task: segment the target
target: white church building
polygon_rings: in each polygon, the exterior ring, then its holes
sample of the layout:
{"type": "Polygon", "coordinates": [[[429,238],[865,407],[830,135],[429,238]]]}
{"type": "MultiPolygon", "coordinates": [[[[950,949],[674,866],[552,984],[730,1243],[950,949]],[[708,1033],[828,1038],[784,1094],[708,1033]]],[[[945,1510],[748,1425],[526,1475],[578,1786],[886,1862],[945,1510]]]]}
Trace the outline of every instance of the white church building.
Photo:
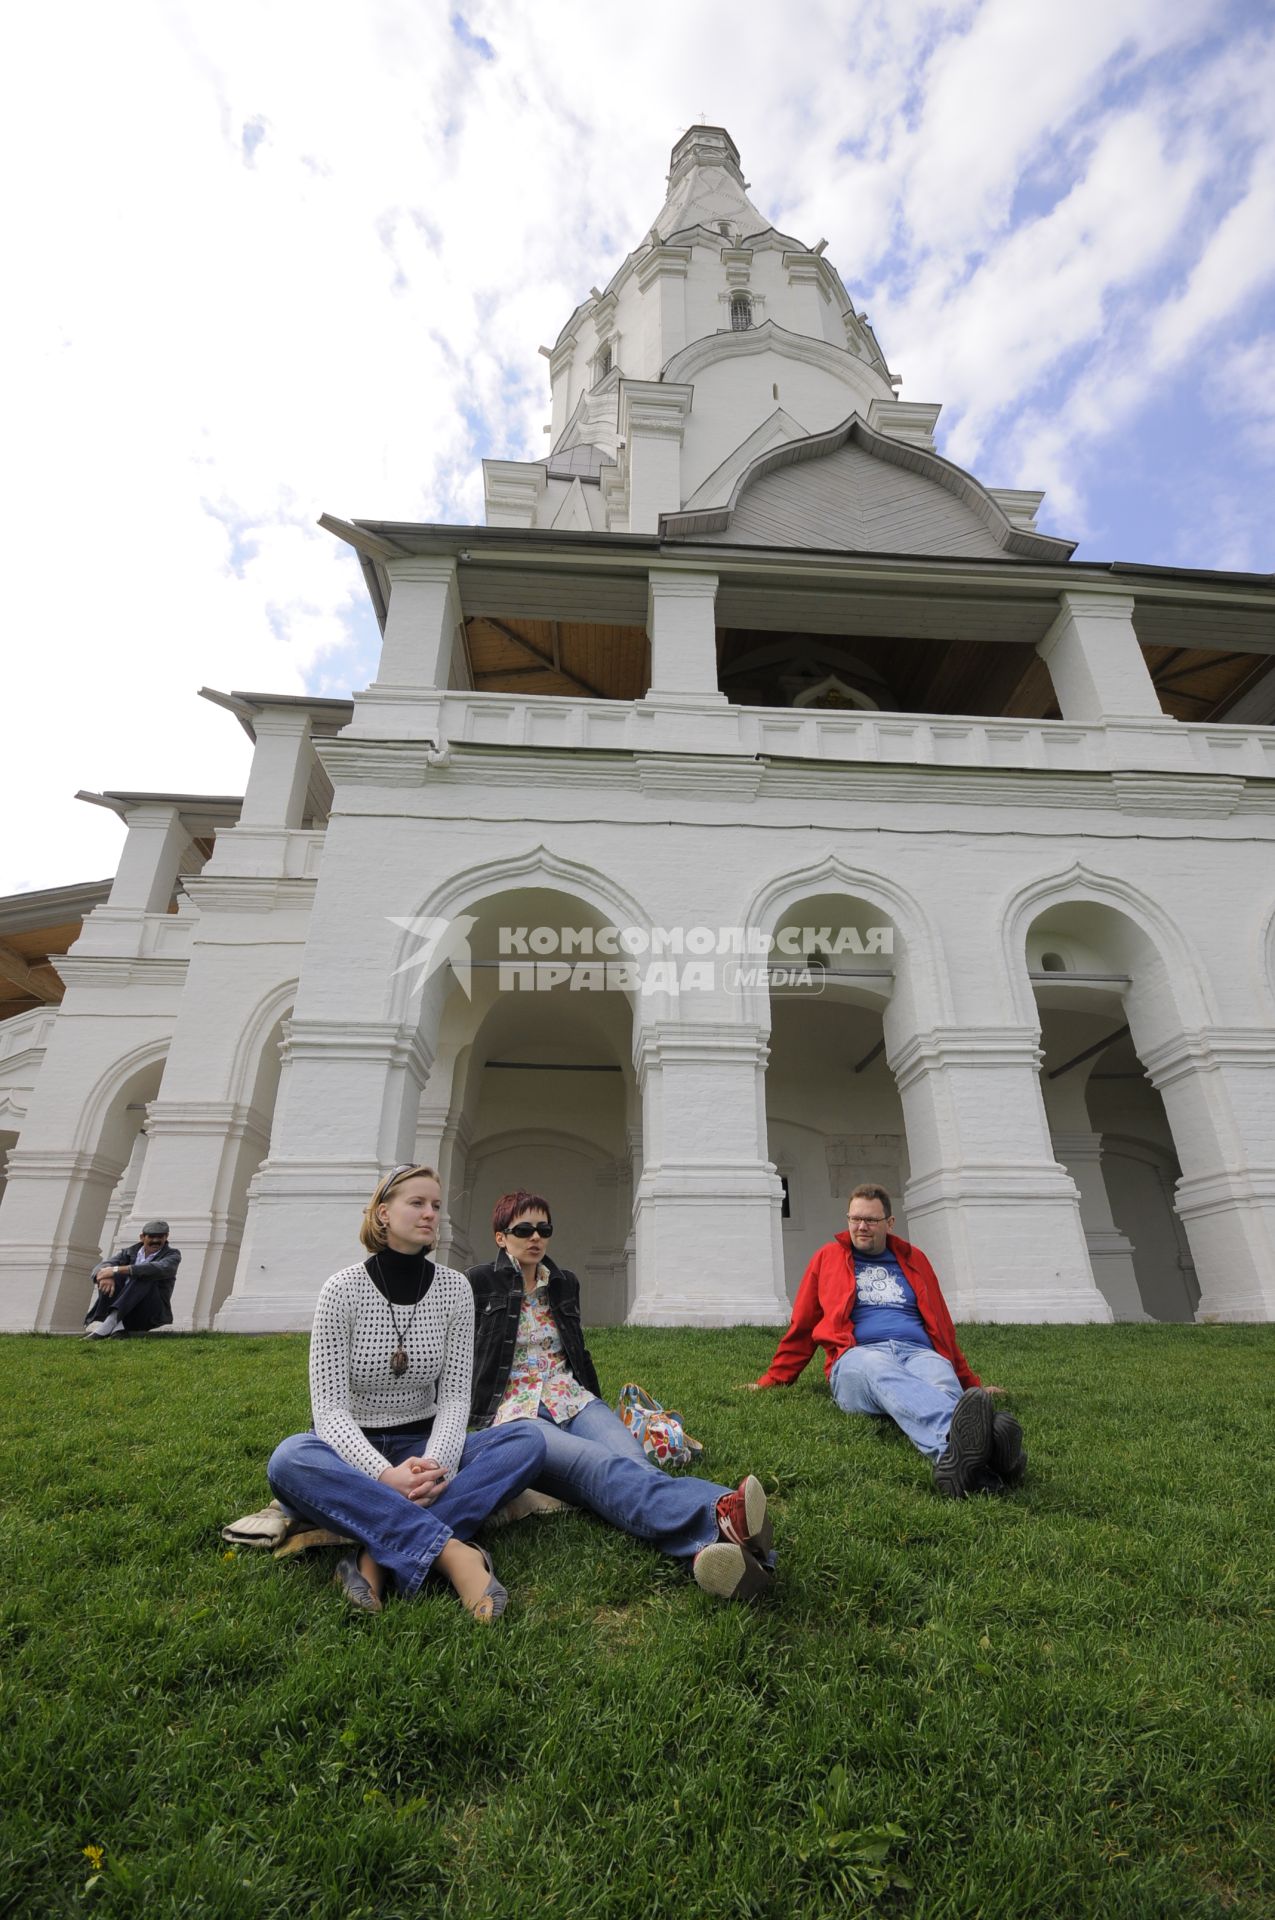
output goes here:
{"type": "Polygon", "coordinates": [[[256,744],[243,797],[121,791],[81,796],[118,813],[128,832],[114,880],[0,900],[0,1328],[76,1328],[99,1252],[159,1213],[184,1255],[173,1305],[178,1327],[262,1330],[308,1326],[319,1283],[353,1255],[360,1210],[380,1171],[409,1160],[440,1168],[451,1262],[488,1258],[492,1199],[515,1184],[545,1191],[592,1322],[781,1323],[809,1253],[843,1224],[845,1193],[866,1178],[890,1188],[903,1233],[928,1251],[960,1319],[1270,1320],[1275,1301],[1275,579],[1073,558],[1073,543],[1036,531],[1041,494],[985,484],[935,451],[938,404],[909,403],[824,249],[778,230],[752,205],[730,135],[697,125],[675,145],[663,211],[617,272],[576,307],[547,356],[553,419],[542,460],[485,462],[485,526],[324,520],[357,553],[384,640],[375,681],[346,701],[204,690],[256,744]]]}

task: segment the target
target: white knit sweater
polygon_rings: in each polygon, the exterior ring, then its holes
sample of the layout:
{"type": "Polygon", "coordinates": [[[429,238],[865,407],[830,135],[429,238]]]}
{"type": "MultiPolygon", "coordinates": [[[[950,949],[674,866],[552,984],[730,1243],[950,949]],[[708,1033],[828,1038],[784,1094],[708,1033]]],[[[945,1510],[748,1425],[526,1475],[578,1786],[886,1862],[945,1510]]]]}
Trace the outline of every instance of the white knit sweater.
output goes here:
{"type": "MultiPolygon", "coordinates": [[[[398,1344],[388,1303],[361,1262],[338,1271],[325,1282],[317,1303],[310,1348],[309,1370],[314,1431],[348,1462],[375,1479],[391,1464],[366,1438],[362,1429],[400,1427],[419,1420],[422,1427],[433,1421],[428,1453],[452,1477],[459,1465],[469,1416],[473,1347],[473,1295],[464,1274],[439,1264],[405,1341],[408,1368],[396,1378],[390,1371],[390,1358],[398,1344]]],[[[395,1306],[399,1326],[405,1330],[413,1308],[395,1306]]]]}

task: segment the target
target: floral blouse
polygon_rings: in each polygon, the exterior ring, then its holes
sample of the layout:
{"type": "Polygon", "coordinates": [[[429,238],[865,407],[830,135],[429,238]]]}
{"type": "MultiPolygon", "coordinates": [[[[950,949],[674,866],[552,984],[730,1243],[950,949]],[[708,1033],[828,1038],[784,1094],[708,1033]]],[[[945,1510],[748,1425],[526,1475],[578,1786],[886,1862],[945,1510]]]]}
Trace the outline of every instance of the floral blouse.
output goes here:
{"type": "Polygon", "coordinates": [[[518,1332],[510,1376],[493,1424],[500,1425],[519,1418],[536,1419],[541,1405],[556,1423],[564,1425],[596,1397],[578,1383],[565,1362],[561,1340],[550,1309],[547,1268],[541,1266],[535,1291],[523,1295],[518,1332]]]}

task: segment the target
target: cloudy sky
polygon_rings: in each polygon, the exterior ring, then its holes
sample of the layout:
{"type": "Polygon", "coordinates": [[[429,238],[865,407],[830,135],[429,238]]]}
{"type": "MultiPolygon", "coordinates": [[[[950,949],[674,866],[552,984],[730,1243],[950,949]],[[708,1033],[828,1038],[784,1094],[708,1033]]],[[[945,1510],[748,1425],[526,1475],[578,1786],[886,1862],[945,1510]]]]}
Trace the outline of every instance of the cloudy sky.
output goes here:
{"type": "Polygon", "coordinates": [[[320,514],[479,521],[481,456],[538,457],[546,447],[547,367],[539,355],[592,283],[603,284],[661,207],[670,145],[697,119],[731,129],[758,207],[812,245],[821,235],[911,400],[944,402],[939,447],[990,484],[1047,487],[1043,527],[1079,539],[1081,556],[1269,570],[1275,563],[1275,12],[1263,0],[838,0],[647,0],[639,11],[596,0],[359,0],[67,0],[10,14],[0,124],[6,183],[4,473],[6,676],[0,894],[111,873],[123,833],[112,817],[71,799],[76,787],[240,792],[249,748],[233,719],[194,696],[198,686],[344,694],[372,677],[376,633],[352,558],[314,523],[320,514]]]}

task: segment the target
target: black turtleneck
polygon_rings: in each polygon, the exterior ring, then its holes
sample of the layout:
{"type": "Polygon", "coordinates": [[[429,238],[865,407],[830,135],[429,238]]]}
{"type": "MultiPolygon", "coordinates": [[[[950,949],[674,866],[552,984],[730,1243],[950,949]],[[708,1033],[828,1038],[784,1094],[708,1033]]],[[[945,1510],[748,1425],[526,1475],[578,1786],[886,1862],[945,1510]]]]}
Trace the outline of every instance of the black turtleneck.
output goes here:
{"type": "Polygon", "coordinates": [[[435,1265],[422,1253],[403,1254],[387,1246],[367,1259],[365,1266],[374,1284],[393,1305],[410,1307],[423,1297],[433,1279],[435,1265]]]}

